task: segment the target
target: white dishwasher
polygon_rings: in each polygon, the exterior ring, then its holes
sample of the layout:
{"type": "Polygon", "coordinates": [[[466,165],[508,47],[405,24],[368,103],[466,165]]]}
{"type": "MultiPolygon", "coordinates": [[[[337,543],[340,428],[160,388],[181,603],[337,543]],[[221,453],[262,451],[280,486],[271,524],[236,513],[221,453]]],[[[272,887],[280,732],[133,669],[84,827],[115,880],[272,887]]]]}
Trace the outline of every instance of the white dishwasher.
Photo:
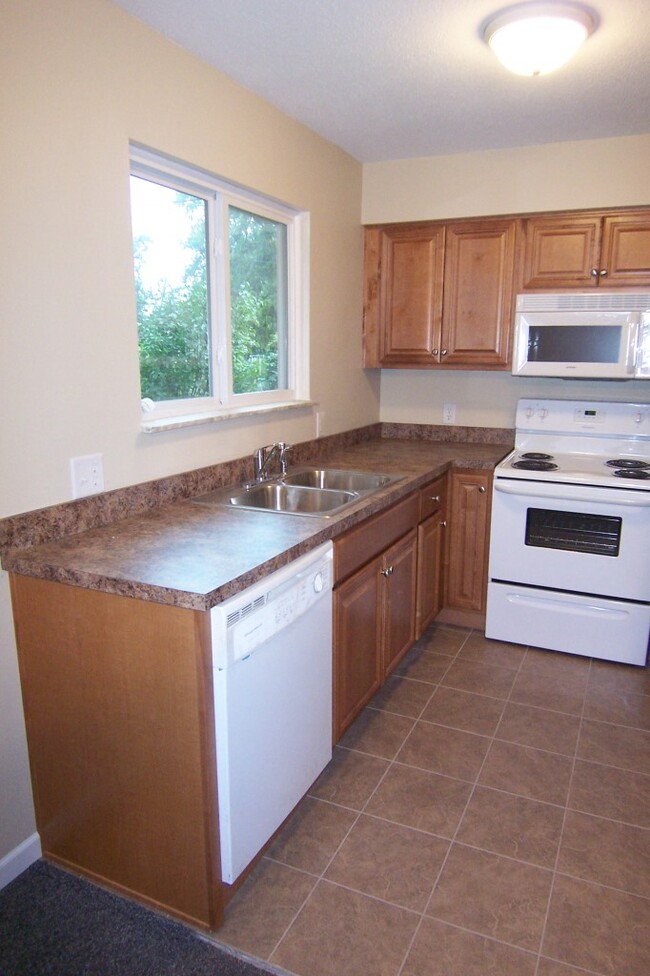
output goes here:
{"type": "Polygon", "coordinates": [[[222,881],[234,882],[307,791],[332,757],[332,543],[327,543],[211,609],[218,795],[222,881]]]}

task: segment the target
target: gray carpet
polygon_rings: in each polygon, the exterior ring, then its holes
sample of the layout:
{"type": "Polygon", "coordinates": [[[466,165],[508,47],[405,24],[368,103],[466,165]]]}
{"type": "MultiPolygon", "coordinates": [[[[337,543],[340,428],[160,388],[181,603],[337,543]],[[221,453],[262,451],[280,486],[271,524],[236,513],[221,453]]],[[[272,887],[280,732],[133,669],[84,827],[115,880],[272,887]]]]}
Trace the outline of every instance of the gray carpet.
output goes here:
{"type": "Polygon", "coordinates": [[[0,892],[0,976],[261,976],[278,971],[259,967],[216,946],[185,926],[123,898],[41,860],[35,863],[0,892]]]}

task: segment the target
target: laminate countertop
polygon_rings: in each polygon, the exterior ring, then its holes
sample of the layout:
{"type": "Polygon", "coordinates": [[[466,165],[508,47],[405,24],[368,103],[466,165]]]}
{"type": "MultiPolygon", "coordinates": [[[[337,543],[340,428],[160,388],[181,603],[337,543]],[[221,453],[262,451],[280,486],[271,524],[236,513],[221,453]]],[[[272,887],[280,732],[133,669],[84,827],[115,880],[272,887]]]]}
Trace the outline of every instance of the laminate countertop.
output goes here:
{"type": "Polygon", "coordinates": [[[489,471],[510,450],[505,444],[393,440],[382,438],[352,445],[295,467],[317,466],[361,469],[401,476],[398,480],[331,517],[303,516],[196,503],[189,497],[96,527],[37,545],[4,549],[2,567],[10,572],[197,610],[206,610],[320,544],[339,535],[452,468],[489,471]]]}

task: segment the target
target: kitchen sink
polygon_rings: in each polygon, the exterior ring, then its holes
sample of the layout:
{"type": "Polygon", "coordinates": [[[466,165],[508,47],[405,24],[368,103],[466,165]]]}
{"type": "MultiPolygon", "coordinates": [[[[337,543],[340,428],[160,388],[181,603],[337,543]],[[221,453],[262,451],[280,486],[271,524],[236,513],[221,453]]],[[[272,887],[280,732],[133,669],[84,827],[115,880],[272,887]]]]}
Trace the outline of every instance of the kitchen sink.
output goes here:
{"type": "Polygon", "coordinates": [[[265,482],[232,494],[229,500],[230,505],[288,513],[310,515],[330,514],[351,503],[358,500],[358,494],[347,491],[308,487],[280,482],[265,482]]]}
{"type": "Polygon", "coordinates": [[[315,468],[288,474],[283,478],[283,482],[288,485],[297,485],[322,489],[332,489],[360,493],[377,490],[395,480],[393,476],[363,471],[328,468],[315,468]]]}
{"type": "Polygon", "coordinates": [[[327,517],[337,513],[375,491],[393,482],[401,479],[402,475],[389,475],[363,471],[328,468],[312,468],[289,473],[280,479],[262,482],[239,488],[219,489],[191,500],[196,503],[225,505],[246,509],[298,515],[327,517]]]}

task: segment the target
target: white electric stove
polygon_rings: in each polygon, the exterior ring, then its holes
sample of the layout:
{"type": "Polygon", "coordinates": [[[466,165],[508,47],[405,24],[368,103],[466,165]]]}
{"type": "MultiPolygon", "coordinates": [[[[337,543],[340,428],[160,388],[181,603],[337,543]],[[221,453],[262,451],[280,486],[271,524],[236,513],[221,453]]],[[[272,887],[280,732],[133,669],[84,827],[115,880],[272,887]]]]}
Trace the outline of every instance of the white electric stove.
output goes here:
{"type": "Polygon", "coordinates": [[[650,404],[595,401],[521,399],[517,406],[515,448],[494,470],[486,636],[544,648],[640,665],[646,664],[650,626],[650,404]]]}

